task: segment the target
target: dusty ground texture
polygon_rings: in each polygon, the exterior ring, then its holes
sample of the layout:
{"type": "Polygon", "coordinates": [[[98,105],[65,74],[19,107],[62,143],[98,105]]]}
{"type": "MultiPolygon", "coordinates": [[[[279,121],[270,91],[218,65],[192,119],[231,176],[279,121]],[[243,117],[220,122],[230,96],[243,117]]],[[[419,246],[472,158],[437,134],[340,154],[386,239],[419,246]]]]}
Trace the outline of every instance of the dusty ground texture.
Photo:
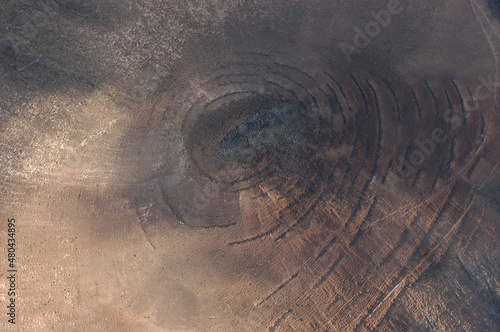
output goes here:
{"type": "Polygon", "coordinates": [[[500,331],[500,198],[498,81],[500,18],[500,2],[489,0],[451,1],[217,1],[5,0],[0,3],[0,269],[1,330],[44,331],[500,331]],[[16,218],[16,325],[8,323],[8,235],[7,219],[16,218]]]}

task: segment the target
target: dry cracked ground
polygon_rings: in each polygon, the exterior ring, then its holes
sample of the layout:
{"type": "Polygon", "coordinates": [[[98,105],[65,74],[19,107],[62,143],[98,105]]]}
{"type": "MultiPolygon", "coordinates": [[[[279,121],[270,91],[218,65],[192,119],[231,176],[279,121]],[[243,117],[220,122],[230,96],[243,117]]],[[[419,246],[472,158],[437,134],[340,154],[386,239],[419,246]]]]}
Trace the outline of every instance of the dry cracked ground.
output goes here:
{"type": "Polygon", "coordinates": [[[12,331],[500,331],[500,224],[499,112],[500,0],[438,1],[312,1],[48,0],[3,0],[0,4],[0,253],[1,330],[12,331]],[[8,308],[13,298],[15,310],[8,308]]]}

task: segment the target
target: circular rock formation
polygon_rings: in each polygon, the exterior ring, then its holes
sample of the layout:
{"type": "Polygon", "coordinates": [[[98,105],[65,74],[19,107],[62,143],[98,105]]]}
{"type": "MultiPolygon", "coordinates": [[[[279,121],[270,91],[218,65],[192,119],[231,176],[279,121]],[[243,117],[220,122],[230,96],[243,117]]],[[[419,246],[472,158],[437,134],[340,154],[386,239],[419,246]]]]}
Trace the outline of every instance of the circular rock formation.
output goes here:
{"type": "Polygon", "coordinates": [[[27,290],[18,297],[26,329],[168,331],[369,331],[440,330],[494,331],[499,329],[499,171],[498,58],[500,29],[495,0],[415,2],[384,1],[210,1],[199,3],[184,1],[20,1],[10,0],[0,6],[0,62],[6,86],[0,93],[1,173],[7,184],[0,199],[4,211],[19,211],[22,284],[27,290]]]}

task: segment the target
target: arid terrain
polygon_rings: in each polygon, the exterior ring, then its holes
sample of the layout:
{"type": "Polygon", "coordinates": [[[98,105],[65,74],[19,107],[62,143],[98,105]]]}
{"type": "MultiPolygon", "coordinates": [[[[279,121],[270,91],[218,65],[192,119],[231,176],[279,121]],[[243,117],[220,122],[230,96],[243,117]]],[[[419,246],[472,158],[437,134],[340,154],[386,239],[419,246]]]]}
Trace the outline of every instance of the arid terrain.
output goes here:
{"type": "Polygon", "coordinates": [[[499,108],[500,2],[491,0],[384,1],[315,1],[45,0],[3,0],[0,5],[0,294],[2,331],[183,331],[199,332],[266,331],[500,331],[500,112],[499,108]]]}

